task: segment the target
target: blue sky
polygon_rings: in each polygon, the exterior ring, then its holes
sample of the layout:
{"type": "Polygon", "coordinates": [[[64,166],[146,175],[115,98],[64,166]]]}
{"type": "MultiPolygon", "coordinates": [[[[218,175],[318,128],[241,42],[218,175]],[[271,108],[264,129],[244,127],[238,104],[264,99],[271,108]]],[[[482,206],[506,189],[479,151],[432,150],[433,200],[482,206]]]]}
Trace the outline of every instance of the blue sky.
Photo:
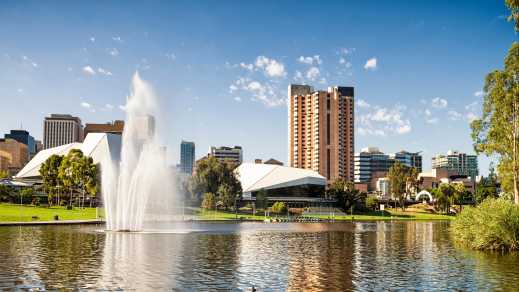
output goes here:
{"type": "MultiPolygon", "coordinates": [[[[81,3],[42,1],[1,1],[0,6],[0,134],[22,126],[41,140],[43,117],[50,113],[69,113],[81,117],[84,122],[103,122],[124,118],[123,104],[129,92],[131,76],[138,70],[142,78],[150,82],[163,99],[169,131],[167,139],[172,163],[177,163],[180,139],[196,141],[197,158],[204,155],[211,145],[241,145],[244,149],[244,159],[250,161],[255,158],[287,160],[287,110],[285,102],[288,83],[308,83],[321,90],[333,85],[354,86],[356,97],[356,150],[368,146],[377,146],[387,153],[403,149],[423,152],[425,169],[430,168],[430,156],[452,149],[473,152],[468,121],[480,113],[481,103],[480,93],[486,72],[502,67],[503,59],[512,42],[519,39],[511,24],[506,22],[507,11],[502,1],[233,1],[149,1],[142,3],[127,1],[92,1],[81,3]]],[[[488,170],[488,159],[480,157],[480,169],[484,174],[488,170]]]]}

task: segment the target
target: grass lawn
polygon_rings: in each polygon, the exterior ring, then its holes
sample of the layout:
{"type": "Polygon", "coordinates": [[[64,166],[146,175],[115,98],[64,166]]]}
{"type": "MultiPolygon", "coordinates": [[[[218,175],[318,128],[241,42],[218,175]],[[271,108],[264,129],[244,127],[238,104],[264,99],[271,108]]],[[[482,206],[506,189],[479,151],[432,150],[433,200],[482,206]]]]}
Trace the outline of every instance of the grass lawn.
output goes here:
{"type": "MultiPolygon", "coordinates": [[[[51,208],[26,205],[22,206],[14,204],[0,204],[0,222],[20,222],[43,221],[54,221],[54,216],[58,215],[60,220],[83,220],[96,219],[96,208],[87,208],[83,209],[73,208],[73,210],[68,210],[64,207],[49,207],[51,208]],[[37,216],[39,219],[33,219],[32,216],[37,216]]],[[[103,215],[102,209],[99,209],[99,216],[102,217],[103,215]]]]}
{"type": "MultiPolygon", "coordinates": [[[[334,220],[348,220],[352,220],[364,221],[387,220],[451,220],[455,218],[455,216],[444,215],[440,214],[433,214],[417,210],[401,212],[401,211],[389,210],[390,215],[386,215],[373,213],[371,214],[358,214],[342,216],[335,216],[334,220]]],[[[217,211],[209,210],[205,211],[200,209],[197,214],[199,219],[204,220],[236,220],[236,215],[232,212],[217,211]]],[[[238,219],[251,220],[256,220],[261,221],[265,219],[261,212],[256,216],[238,213],[238,219]]],[[[329,215],[313,215],[305,217],[311,217],[325,219],[329,219],[329,215]]],[[[266,218],[272,218],[271,216],[266,218]]]]}

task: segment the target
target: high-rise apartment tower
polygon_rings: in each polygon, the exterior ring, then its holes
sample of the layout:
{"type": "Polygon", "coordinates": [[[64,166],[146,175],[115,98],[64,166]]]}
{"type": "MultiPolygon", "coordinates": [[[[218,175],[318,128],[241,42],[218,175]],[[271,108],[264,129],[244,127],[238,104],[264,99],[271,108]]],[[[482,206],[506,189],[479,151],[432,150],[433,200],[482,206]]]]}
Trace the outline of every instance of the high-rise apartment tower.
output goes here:
{"type": "Polygon", "coordinates": [[[311,86],[290,84],[288,88],[289,111],[288,116],[288,132],[289,152],[288,162],[289,166],[294,167],[314,170],[327,178],[328,184],[337,179],[345,179],[353,182],[354,174],[354,87],[329,87],[327,91],[314,91],[311,86]]]}

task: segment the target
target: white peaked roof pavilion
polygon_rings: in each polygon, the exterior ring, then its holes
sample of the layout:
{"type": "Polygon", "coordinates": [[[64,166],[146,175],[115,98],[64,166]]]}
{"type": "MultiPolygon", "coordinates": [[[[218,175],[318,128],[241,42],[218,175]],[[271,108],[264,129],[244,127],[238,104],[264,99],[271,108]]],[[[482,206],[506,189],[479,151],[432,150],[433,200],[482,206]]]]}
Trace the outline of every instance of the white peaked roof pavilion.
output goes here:
{"type": "Polygon", "coordinates": [[[34,179],[40,177],[39,170],[42,164],[52,155],[66,155],[71,149],[78,149],[82,151],[84,155],[91,157],[95,163],[100,163],[109,156],[115,161],[120,161],[121,143],[121,135],[106,133],[89,133],[86,137],[83,143],[72,143],[40,151],[32,160],[28,162],[25,166],[15,177],[15,179],[34,179]]]}
{"type": "Polygon", "coordinates": [[[241,183],[244,197],[250,196],[252,192],[261,190],[262,189],[273,189],[304,185],[317,185],[326,186],[326,179],[315,171],[304,169],[267,164],[243,163],[235,171],[241,183]]]}

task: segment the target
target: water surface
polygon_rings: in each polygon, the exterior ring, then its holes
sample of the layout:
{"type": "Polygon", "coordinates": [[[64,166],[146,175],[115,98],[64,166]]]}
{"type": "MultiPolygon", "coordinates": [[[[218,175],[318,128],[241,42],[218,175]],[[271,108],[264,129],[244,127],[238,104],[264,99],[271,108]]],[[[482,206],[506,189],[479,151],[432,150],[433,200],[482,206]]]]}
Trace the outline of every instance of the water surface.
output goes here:
{"type": "Polygon", "coordinates": [[[250,223],[189,223],[172,225],[153,225],[152,232],[136,233],[98,232],[104,226],[66,226],[0,227],[0,289],[118,289],[143,291],[172,289],[177,290],[246,290],[254,286],[259,290],[335,290],[342,291],[359,290],[363,291],[392,290],[494,290],[519,291],[519,256],[515,254],[486,253],[470,251],[454,247],[448,233],[449,222],[409,222],[321,223],[298,223],[276,224],[250,223]]]}

